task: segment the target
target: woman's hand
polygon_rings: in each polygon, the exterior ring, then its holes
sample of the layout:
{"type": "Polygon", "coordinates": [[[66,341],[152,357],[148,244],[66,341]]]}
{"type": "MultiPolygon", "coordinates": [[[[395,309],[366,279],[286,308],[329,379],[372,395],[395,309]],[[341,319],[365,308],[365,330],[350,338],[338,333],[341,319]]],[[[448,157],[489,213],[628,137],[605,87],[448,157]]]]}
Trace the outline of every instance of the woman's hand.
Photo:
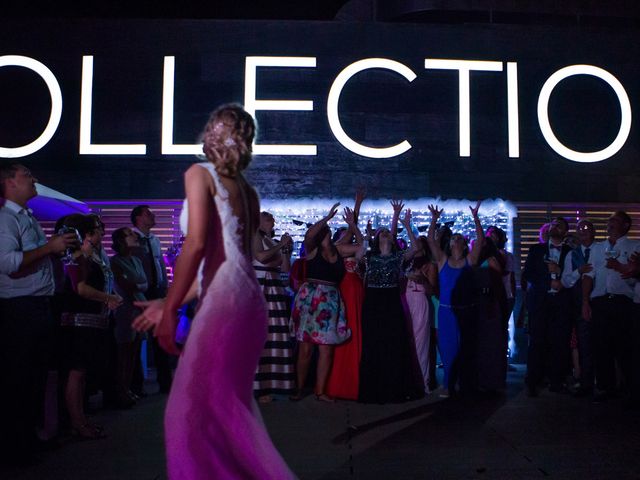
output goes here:
{"type": "Polygon", "coordinates": [[[355,223],[355,216],[353,211],[349,207],[345,207],[344,210],[343,220],[351,227],[353,227],[355,223]]]}
{"type": "Polygon", "coordinates": [[[336,214],[340,205],[340,202],[336,202],[331,208],[328,214],[324,218],[325,221],[327,222],[333,218],[336,214]]]}
{"type": "Polygon", "coordinates": [[[477,218],[479,209],[482,202],[483,201],[479,200],[478,201],[475,207],[469,206],[469,208],[473,217],[476,218],[477,218]]]}
{"type": "Polygon", "coordinates": [[[166,308],[163,311],[162,317],[160,322],[154,330],[154,336],[163,350],[172,355],[179,355],[180,351],[177,346],[175,340],[177,325],[177,313],[169,308],[168,312],[166,308]]]}
{"type": "Polygon", "coordinates": [[[412,218],[412,214],[411,209],[407,209],[403,218],[400,220],[403,226],[408,230],[410,227],[411,222],[412,218]]]}
{"type": "Polygon", "coordinates": [[[433,220],[436,221],[438,220],[443,212],[443,209],[438,209],[438,205],[430,205],[432,204],[428,205],[428,209],[432,215],[433,220]]]}
{"type": "Polygon", "coordinates": [[[108,310],[116,310],[123,302],[123,298],[116,294],[108,294],[105,303],[107,306],[108,310]]]}
{"type": "Polygon", "coordinates": [[[153,299],[155,300],[143,301],[138,301],[134,302],[134,305],[143,309],[142,313],[137,317],[134,320],[132,324],[132,328],[138,331],[143,332],[155,329],[160,322],[162,318],[164,303],[164,299],[153,299]]]}
{"type": "Polygon", "coordinates": [[[396,199],[392,199],[390,202],[392,206],[395,215],[396,213],[398,216],[404,207],[404,203],[400,200],[396,199]]]}

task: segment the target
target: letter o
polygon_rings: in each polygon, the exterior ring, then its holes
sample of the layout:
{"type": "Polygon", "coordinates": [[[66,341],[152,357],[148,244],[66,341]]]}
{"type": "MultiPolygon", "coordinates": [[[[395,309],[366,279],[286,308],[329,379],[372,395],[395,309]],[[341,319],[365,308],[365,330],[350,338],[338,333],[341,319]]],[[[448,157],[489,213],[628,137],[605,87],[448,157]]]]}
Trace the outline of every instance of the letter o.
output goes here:
{"type": "Polygon", "coordinates": [[[602,161],[614,155],[623,147],[630,133],[632,116],[630,101],[624,87],[612,74],[601,68],[590,65],[572,65],[560,69],[549,77],[541,89],[538,101],[537,111],[539,124],[543,135],[550,147],[561,156],[575,162],[592,163],[602,161]],[[602,79],[613,89],[618,99],[621,109],[621,124],[615,140],[608,146],[600,151],[590,152],[580,152],[570,149],[561,143],[554,134],[549,121],[548,112],[549,99],[554,88],[563,80],[573,75],[590,75],[602,79]]]}
{"type": "Polygon", "coordinates": [[[0,157],[9,158],[17,158],[29,155],[43,148],[51,139],[55,133],[60,122],[62,111],[62,95],[60,87],[54,74],[43,64],[29,57],[13,55],[0,56],[0,67],[11,66],[17,66],[27,68],[38,74],[45,82],[49,90],[52,103],[49,120],[44,130],[38,138],[31,143],[23,146],[10,148],[6,147],[0,147],[0,157]]]}

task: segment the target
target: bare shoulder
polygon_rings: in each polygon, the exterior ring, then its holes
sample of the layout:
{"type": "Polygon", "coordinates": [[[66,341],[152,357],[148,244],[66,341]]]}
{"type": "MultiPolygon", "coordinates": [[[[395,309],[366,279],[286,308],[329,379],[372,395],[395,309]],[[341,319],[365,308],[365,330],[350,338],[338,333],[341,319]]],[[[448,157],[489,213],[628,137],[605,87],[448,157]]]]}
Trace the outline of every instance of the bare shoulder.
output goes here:
{"type": "Polygon", "coordinates": [[[215,193],[215,186],[210,173],[203,167],[197,164],[192,164],[186,171],[184,175],[186,189],[196,189],[205,188],[211,192],[212,194],[215,193]]]}

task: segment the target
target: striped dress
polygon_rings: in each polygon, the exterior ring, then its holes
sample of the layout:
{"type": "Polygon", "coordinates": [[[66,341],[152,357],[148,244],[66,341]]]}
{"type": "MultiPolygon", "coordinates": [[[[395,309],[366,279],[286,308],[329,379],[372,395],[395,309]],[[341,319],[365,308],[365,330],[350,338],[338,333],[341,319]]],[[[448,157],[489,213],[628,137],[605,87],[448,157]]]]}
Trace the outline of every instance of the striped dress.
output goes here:
{"type": "Polygon", "coordinates": [[[289,306],[290,298],[286,293],[281,279],[279,267],[267,267],[254,259],[253,264],[258,281],[263,290],[268,308],[268,328],[267,339],[260,358],[253,385],[254,395],[258,397],[274,394],[290,395],[295,389],[295,373],[292,343],[290,339],[290,329],[289,324],[290,310],[289,306]]]}

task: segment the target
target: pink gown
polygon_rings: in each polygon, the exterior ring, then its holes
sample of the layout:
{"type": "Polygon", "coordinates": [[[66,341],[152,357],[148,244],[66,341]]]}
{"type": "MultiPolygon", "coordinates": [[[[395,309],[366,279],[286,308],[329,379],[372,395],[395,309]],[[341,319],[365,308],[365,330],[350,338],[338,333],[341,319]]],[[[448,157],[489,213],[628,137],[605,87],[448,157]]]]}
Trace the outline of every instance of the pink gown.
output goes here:
{"type": "MultiPolygon", "coordinates": [[[[221,233],[219,237],[208,239],[204,260],[199,272],[200,292],[198,309],[178,366],[165,412],[165,438],[168,472],[170,480],[290,479],[295,477],[275,448],[265,428],[252,392],[253,379],[267,333],[267,311],[263,293],[257,281],[250,258],[242,252],[242,241],[238,229],[238,220],[232,213],[227,193],[211,163],[198,164],[211,173],[216,187],[215,203],[217,212],[211,221],[221,233]]],[[[181,222],[185,228],[187,206],[185,201],[181,222]]]]}

